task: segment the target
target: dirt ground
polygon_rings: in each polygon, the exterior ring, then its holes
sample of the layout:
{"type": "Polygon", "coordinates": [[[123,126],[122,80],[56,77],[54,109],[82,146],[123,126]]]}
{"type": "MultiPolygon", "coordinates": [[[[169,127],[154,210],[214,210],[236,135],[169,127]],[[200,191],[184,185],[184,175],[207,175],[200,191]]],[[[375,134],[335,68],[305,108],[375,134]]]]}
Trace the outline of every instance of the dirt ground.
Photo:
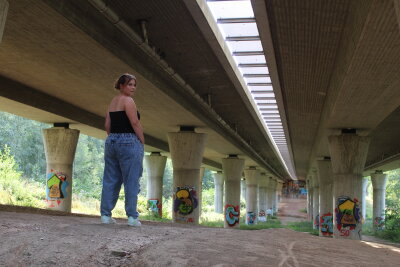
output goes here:
{"type": "MultiPolygon", "coordinates": [[[[144,221],[141,228],[128,227],[125,220],[119,220],[117,225],[101,225],[98,217],[70,215],[51,212],[5,206],[0,206],[0,266],[297,266],[399,266],[400,258],[400,248],[387,244],[371,242],[322,238],[305,233],[295,232],[287,229],[245,230],[222,229],[176,225],[171,223],[158,223],[144,221]]],[[[282,204],[281,220],[295,220],[303,220],[297,216],[304,216],[296,206],[304,207],[296,201],[284,200],[282,204]]]]}

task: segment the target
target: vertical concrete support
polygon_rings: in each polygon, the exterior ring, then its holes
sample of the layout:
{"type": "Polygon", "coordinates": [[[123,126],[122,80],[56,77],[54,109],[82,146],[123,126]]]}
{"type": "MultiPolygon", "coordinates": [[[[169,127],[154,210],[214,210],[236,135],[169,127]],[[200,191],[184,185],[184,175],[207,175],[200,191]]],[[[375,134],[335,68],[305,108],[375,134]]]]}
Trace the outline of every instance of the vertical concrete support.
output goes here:
{"type": "Polygon", "coordinates": [[[200,170],[198,190],[199,207],[199,215],[201,218],[202,208],[202,183],[205,171],[205,167],[201,167],[200,170]]]}
{"type": "Polygon", "coordinates": [[[257,205],[257,186],[260,172],[254,167],[249,167],[251,168],[244,170],[246,181],[246,224],[248,225],[252,225],[257,223],[257,216],[258,212],[257,205]]]}
{"type": "Polygon", "coordinates": [[[245,179],[242,179],[240,183],[241,183],[241,198],[245,200],[246,198],[246,183],[245,179]]]}
{"type": "Polygon", "coordinates": [[[48,209],[71,212],[72,196],[72,181],[73,165],[79,134],[78,130],[61,127],[54,127],[52,128],[42,130],[47,167],[46,170],[47,175],[46,180],[46,205],[48,209]]]}
{"type": "Polygon", "coordinates": [[[319,213],[320,217],[319,224],[319,236],[332,237],[333,235],[333,187],[333,181],[332,172],[331,161],[327,159],[323,160],[318,160],[317,163],[318,172],[319,188],[319,213]]]}
{"type": "Polygon", "coordinates": [[[365,163],[370,140],[369,137],[362,137],[355,134],[346,133],[338,136],[329,136],[329,146],[331,157],[333,176],[333,191],[334,207],[335,211],[334,216],[334,238],[353,239],[360,240],[362,236],[362,221],[361,208],[364,203],[361,203],[362,197],[362,173],[365,163]]]}
{"type": "Polygon", "coordinates": [[[396,12],[397,20],[399,27],[399,31],[400,29],[400,0],[393,0],[394,4],[395,12],[396,12]]]}
{"type": "Polygon", "coordinates": [[[319,188],[318,173],[315,171],[314,170],[312,175],[313,187],[313,229],[319,229],[319,219],[320,221],[319,214],[319,188]]]}
{"type": "Polygon", "coordinates": [[[218,213],[223,213],[223,203],[224,183],[224,178],[221,171],[218,172],[213,174],[214,178],[215,193],[214,198],[215,212],[218,213]]]}
{"type": "Polygon", "coordinates": [[[0,44],[2,41],[2,39],[4,31],[6,21],[8,10],[9,4],[7,0],[0,0],[0,44]]]}
{"type": "Polygon", "coordinates": [[[368,184],[368,178],[364,177],[362,181],[362,204],[363,202],[362,209],[362,217],[365,221],[366,217],[366,200],[368,184]]]}
{"type": "Polygon", "coordinates": [[[374,221],[373,222],[374,228],[376,231],[383,230],[385,225],[385,198],[387,179],[387,175],[385,174],[381,171],[376,171],[375,173],[371,174],[371,178],[373,189],[373,217],[374,221]]]}
{"type": "Polygon", "coordinates": [[[267,220],[268,200],[267,192],[268,190],[268,184],[269,180],[265,173],[261,173],[259,177],[258,184],[258,221],[262,222],[266,222],[267,220]]]}
{"type": "Polygon", "coordinates": [[[270,189],[270,194],[269,198],[271,206],[272,215],[275,215],[277,211],[276,195],[277,181],[275,178],[270,178],[270,183],[269,181],[270,189]]]}
{"type": "Polygon", "coordinates": [[[182,131],[175,133],[168,133],[168,139],[173,168],[173,186],[174,190],[173,201],[173,222],[187,224],[199,224],[199,202],[198,193],[199,187],[200,171],[207,134],[195,133],[193,129],[192,131],[182,131]]]}
{"type": "Polygon", "coordinates": [[[223,171],[223,175],[225,183],[225,195],[224,218],[224,228],[239,228],[240,212],[240,183],[244,166],[244,159],[240,159],[236,156],[231,156],[222,160],[223,171]]]}
{"type": "Polygon", "coordinates": [[[312,182],[312,181],[309,176],[306,181],[307,185],[307,218],[310,222],[311,221],[313,220],[313,216],[312,212],[313,208],[312,197],[313,193],[312,182]]]}
{"type": "Polygon", "coordinates": [[[281,199],[282,193],[283,183],[281,181],[277,181],[276,197],[276,207],[278,212],[279,208],[279,204],[281,199]]]}
{"type": "Polygon", "coordinates": [[[147,194],[148,208],[151,213],[155,216],[162,217],[162,202],[163,180],[163,176],[166,164],[167,157],[163,156],[158,152],[152,152],[151,155],[145,156],[144,160],[144,164],[146,169],[147,177],[147,194]]]}

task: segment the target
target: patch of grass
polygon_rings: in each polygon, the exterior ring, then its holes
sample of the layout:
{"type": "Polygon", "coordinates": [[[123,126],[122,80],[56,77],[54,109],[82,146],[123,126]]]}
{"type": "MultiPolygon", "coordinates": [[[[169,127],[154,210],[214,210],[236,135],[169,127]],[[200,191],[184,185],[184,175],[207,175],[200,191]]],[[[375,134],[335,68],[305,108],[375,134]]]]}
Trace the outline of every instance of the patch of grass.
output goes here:
{"type": "Polygon", "coordinates": [[[298,210],[303,213],[307,213],[307,209],[305,208],[303,209],[298,210]]]}
{"type": "Polygon", "coordinates": [[[307,232],[317,236],[319,235],[319,231],[317,229],[313,229],[313,223],[310,221],[305,221],[301,222],[288,222],[286,228],[291,229],[295,231],[302,232],[307,232]]]}
{"type": "Polygon", "coordinates": [[[244,223],[246,219],[242,218],[242,223],[243,221],[242,225],[241,223],[239,229],[244,230],[257,230],[275,228],[284,228],[284,227],[279,220],[276,217],[274,218],[269,219],[265,222],[258,222],[257,224],[253,225],[247,225],[244,223]]]}

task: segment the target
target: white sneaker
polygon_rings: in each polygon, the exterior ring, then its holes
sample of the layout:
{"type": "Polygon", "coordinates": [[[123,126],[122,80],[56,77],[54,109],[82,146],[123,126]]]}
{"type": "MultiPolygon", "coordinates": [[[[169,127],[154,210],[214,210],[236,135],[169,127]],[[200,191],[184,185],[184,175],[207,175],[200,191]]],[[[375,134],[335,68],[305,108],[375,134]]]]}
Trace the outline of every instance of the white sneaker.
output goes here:
{"type": "Polygon", "coordinates": [[[101,223],[106,224],[116,224],[116,220],[113,218],[109,216],[103,215],[101,217],[101,223]]]}
{"type": "Polygon", "coordinates": [[[136,219],[132,217],[128,217],[128,225],[131,226],[135,227],[139,227],[141,226],[141,222],[136,218],[136,219]]]}

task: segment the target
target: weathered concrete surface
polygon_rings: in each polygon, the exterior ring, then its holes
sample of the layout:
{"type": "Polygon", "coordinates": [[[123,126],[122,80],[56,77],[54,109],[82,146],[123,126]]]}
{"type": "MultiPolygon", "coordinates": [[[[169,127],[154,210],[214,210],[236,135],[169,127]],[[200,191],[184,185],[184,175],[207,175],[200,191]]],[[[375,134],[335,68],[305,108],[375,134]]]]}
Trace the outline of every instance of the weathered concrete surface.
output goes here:
{"type": "Polygon", "coordinates": [[[258,209],[257,208],[257,201],[258,197],[257,192],[258,194],[257,187],[257,183],[260,175],[260,171],[254,168],[250,168],[252,169],[248,169],[244,170],[246,180],[246,224],[256,224],[257,222],[258,209]]]}
{"type": "Polygon", "coordinates": [[[46,204],[49,209],[71,212],[73,178],[72,180],[74,158],[79,136],[79,130],[60,127],[53,127],[51,128],[42,130],[44,147],[46,159],[46,172],[47,176],[46,185],[46,204]]]}
{"type": "Polygon", "coordinates": [[[173,168],[173,189],[177,191],[174,192],[173,215],[173,222],[184,223],[198,224],[200,211],[198,193],[201,189],[200,170],[207,136],[206,134],[191,132],[182,132],[172,133],[168,133],[168,138],[172,162],[173,168]],[[174,203],[180,199],[182,199],[181,203],[174,203]],[[183,206],[185,210],[181,209],[183,206]]]}
{"type": "Polygon", "coordinates": [[[230,214],[229,218],[233,219],[230,221],[224,220],[224,228],[239,227],[240,214],[240,190],[241,178],[244,166],[244,160],[238,158],[230,157],[222,160],[223,170],[223,175],[225,183],[225,195],[224,210],[224,214],[226,217],[227,209],[232,209],[230,213],[228,210],[228,215],[230,214]]]}
{"type": "Polygon", "coordinates": [[[222,173],[223,172],[213,173],[215,190],[214,200],[215,212],[218,213],[223,213],[223,203],[224,185],[224,181],[222,173]]]}
{"type": "Polygon", "coordinates": [[[162,215],[162,200],[163,182],[163,178],[167,157],[162,155],[158,153],[153,153],[150,155],[146,155],[144,158],[144,165],[146,166],[147,180],[147,198],[150,204],[156,205],[152,207],[153,212],[161,217],[162,215]]]}
{"type": "Polygon", "coordinates": [[[298,266],[398,266],[400,249],[393,246],[352,240],[327,239],[285,229],[275,229],[252,231],[216,228],[178,226],[168,223],[143,222],[142,228],[127,227],[126,220],[119,220],[117,225],[101,225],[98,217],[61,216],[4,211],[5,207],[0,207],[0,266],[152,266],[298,266]]]}

